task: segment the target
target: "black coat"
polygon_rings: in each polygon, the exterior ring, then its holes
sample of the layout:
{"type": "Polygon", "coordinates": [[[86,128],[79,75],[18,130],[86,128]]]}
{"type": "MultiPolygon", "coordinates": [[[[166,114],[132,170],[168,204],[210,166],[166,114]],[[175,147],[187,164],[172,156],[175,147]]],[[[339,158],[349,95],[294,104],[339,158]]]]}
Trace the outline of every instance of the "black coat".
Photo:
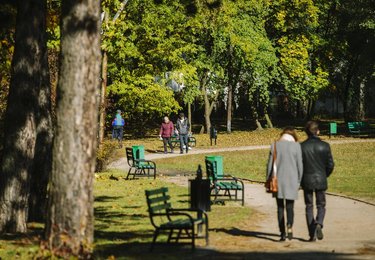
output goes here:
{"type": "Polygon", "coordinates": [[[317,136],[312,136],[305,141],[301,144],[303,161],[303,176],[302,180],[301,185],[304,190],[327,190],[328,187],[327,182],[327,177],[332,173],[334,166],[333,158],[329,144],[321,140],[317,136]]]}

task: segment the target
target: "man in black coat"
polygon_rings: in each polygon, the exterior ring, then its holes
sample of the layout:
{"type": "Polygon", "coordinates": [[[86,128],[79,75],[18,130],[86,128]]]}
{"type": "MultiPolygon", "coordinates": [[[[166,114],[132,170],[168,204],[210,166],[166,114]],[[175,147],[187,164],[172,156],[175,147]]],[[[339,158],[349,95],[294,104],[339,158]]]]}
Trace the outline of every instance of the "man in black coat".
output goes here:
{"type": "Polygon", "coordinates": [[[326,199],[325,192],[328,188],[327,181],[327,177],[329,177],[333,170],[334,166],[333,158],[329,144],[323,141],[318,137],[319,133],[319,124],[315,121],[310,121],[306,123],[305,131],[309,138],[301,144],[303,160],[303,166],[304,170],[301,185],[304,191],[304,197],[306,208],[306,218],[310,237],[310,241],[315,241],[317,237],[319,240],[323,239],[323,234],[322,230],[326,209],[326,199]],[[314,192],[316,199],[317,215],[314,219],[313,206],[313,198],[314,192]]]}

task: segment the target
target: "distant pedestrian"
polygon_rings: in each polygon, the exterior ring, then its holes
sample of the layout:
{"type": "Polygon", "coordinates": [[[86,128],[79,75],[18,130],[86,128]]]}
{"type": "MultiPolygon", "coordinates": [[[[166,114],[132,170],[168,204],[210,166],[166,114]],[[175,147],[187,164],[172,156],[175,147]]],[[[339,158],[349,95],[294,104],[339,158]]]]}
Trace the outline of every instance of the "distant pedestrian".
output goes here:
{"type": "Polygon", "coordinates": [[[173,135],[174,131],[174,127],[173,122],[171,122],[167,116],[164,117],[164,121],[161,125],[159,136],[159,137],[163,139],[164,151],[165,155],[168,151],[167,150],[167,144],[168,144],[171,150],[171,154],[172,153],[174,152],[173,147],[171,141],[171,136],[173,135]]]}
{"type": "Polygon", "coordinates": [[[188,149],[189,149],[188,145],[188,141],[189,135],[188,137],[190,126],[190,125],[189,121],[187,117],[185,117],[184,113],[180,112],[179,117],[176,124],[176,132],[178,133],[180,142],[180,154],[184,154],[183,153],[184,146],[186,149],[186,153],[188,153],[188,149]]]}
{"type": "Polygon", "coordinates": [[[315,121],[310,121],[306,123],[305,131],[309,138],[301,144],[303,158],[304,172],[301,185],[304,191],[304,197],[306,208],[306,218],[310,239],[308,240],[312,242],[314,241],[323,239],[323,233],[322,231],[324,218],[326,211],[326,200],[325,191],[328,189],[327,180],[334,168],[334,162],[329,144],[321,140],[318,136],[320,132],[318,123],[315,121]],[[313,198],[315,192],[317,212],[316,218],[314,218],[313,206],[313,198]]]}
{"type": "Polygon", "coordinates": [[[121,148],[122,146],[123,132],[123,128],[125,124],[125,120],[122,118],[121,114],[121,110],[117,110],[116,113],[116,115],[112,122],[113,134],[112,132],[113,138],[118,140],[119,147],[121,148]]]}
{"type": "Polygon", "coordinates": [[[293,237],[293,233],[292,229],[294,220],[294,201],[298,199],[298,191],[302,177],[303,171],[301,147],[297,140],[297,136],[293,127],[286,127],[282,132],[278,141],[271,145],[270,155],[268,161],[267,174],[266,178],[268,179],[274,170],[276,173],[278,184],[278,191],[272,195],[276,198],[278,222],[280,233],[280,241],[285,241],[287,236],[290,241],[293,237]],[[287,222],[287,230],[285,226],[285,220],[284,213],[286,207],[287,222]],[[273,158],[275,152],[276,154],[276,168],[273,164],[273,158]]]}

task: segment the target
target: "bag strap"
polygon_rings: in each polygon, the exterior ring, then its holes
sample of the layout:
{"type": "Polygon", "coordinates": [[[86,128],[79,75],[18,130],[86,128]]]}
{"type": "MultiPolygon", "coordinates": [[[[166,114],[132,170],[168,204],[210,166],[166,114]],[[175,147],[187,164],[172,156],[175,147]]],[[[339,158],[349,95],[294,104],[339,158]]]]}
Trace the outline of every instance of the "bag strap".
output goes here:
{"type": "MultiPolygon", "coordinates": [[[[272,166],[274,170],[276,167],[277,154],[276,141],[274,143],[274,148],[273,155],[272,166]]],[[[275,177],[276,175],[276,173],[273,169],[272,173],[275,177]]]]}

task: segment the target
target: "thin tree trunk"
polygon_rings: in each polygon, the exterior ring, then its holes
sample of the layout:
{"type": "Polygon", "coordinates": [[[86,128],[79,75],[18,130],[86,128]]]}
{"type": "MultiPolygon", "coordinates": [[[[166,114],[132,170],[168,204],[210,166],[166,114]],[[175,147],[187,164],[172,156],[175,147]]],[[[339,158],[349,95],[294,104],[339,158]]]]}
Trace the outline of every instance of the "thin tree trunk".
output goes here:
{"type": "Polygon", "coordinates": [[[7,107],[5,118],[5,131],[3,151],[3,157],[1,161],[0,188],[0,232],[18,232],[23,233],[27,231],[26,223],[28,215],[28,209],[31,172],[35,150],[37,121],[35,109],[38,103],[38,98],[40,85],[46,83],[42,74],[46,54],[45,41],[45,26],[46,4],[45,0],[31,0],[29,1],[18,1],[17,18],[15,42],[15,51],[13,56],[11,78],[7,107]]]}
{"type": "Polygon", "coordinates": [[[358,112],[358,116],[359,120],[363,121],[365,117],[365,80],[366,82],[365,78],[361,80],[359,84],[359,102],[358,107],[359,105],[358,112]]]}
{"type": "Polygon", "coordinates": [[[205,72],[202,78],[200,83],[204,100],[204,113],[205,121],[206,133],[209,133],[211,127],[211,123],[210,116],[213,109],[214,103],[215,102],[210,103],[207,91],[206,84],[208,80],[208,77],[207,72],[205,72]]]}
{"type": "Polygon", "coordinates": [[[251,104],[252,116],[257,127],[256,130],[263,130],[263,128],[260,122],[259,123],[259,118],[258,113],[255,107],[254,108],[254,104],[251,104]]]}
{"type": "Polygon", "coordinates": [[[192,132],[192,117],[191,108],[191,104],[189,101],[188,106],[188,112],[189,128],[189,132],[192,132]]]}
{"type": "Polygon", "coordinates": [[[228,87],[227,104],[227,133],[231,133],[231,126],[232,116],[233,94],[233,89],[231,84],[229,82],[228,87]]]}
{"type": "Polygon", "coordinates": [[[100,3],[96,0],[66,0],[62,2],[61,27],[61,55],[57,99],[57,119],[56,134],[53,146],[53,164],[49,190],[48,211],[46,226],[46,235],[50,249],[66,258],[66,253],[83,257],[89,257],[93,240],[93,177],[95,166],[95,155],[97,136],[97,105],[96,94],[99,87],[100,61],[100,48],[99,17],[100,3]]]}
{"type": "Polygon", "coordinates": [[[267,112],[265,112],[265,116],[268,128],[273,128],[273,125],[271,120],[267,112]]]}
{"type": "Polygon", "coordinates": [[[106,102],[106,98],[107,78],[107,65],[108,59],[106,51],[103,51],[102,60],[102,78],[101,87],[100,100],[99,109],[100,113],[99,124],[99,145],[103,142],[105,133],[105,122],[106,102]]]}
{"type": "Polygon", "coordinates": [[[211,127],[211,123],[210,116],[211,115],[210,110],[210,104],[208,96],[206,89],[206,86],[203,86],[204,104],[204,115],[205,119],[206,133],[209,133],[211,127]]]}

